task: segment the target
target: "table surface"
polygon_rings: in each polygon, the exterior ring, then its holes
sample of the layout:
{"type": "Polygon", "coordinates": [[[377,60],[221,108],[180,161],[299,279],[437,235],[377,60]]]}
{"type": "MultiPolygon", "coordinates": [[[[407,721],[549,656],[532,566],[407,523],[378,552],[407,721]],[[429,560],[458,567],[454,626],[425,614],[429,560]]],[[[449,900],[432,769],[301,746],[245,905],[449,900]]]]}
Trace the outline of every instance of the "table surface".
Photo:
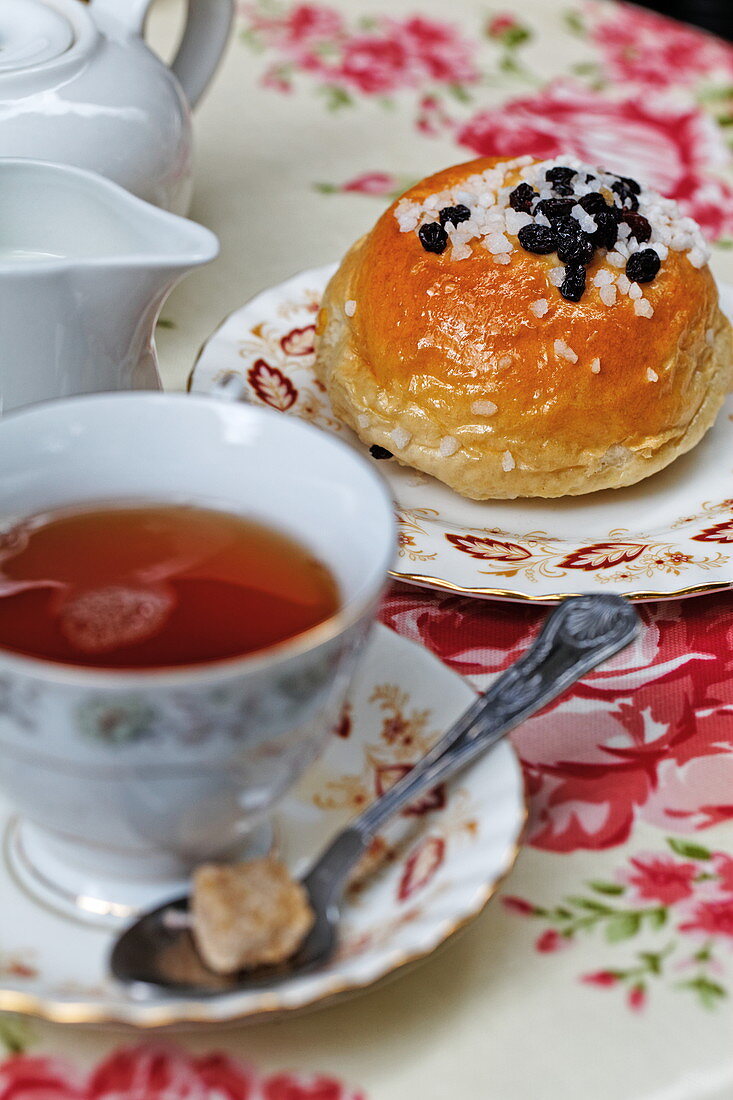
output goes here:
{"type": "MultiPolygon", "coordinates": [[[[191,1057],[219,1049],[272,1073],[284,1067],[333,1074],[374,1100],[443,1100],[448,1095],[496,1100],[729,1100],[733,1095],[733,687],[730,682],[730,595],[645,607],[643,638],[607,672],[590,678],[562,704],[522,727],[515,738],[532,800],[528,842],[501,895],[467,931],[420,967],[358,998],[306,1015],[254,1026],[176,1034],[177,1064],[203,1080],[191,1057]]],[[[221,257],[180,284],[164,307],[158,342],[165,386],[183,389],[197,350],[225,316],[259,290],[301,269],[333,261],[373,222],[390,195],[432,170],[475,154],[574,151],[626,174],[639,174],[680,199],[717,241],[713,263],[718,276],[733,280],[733,48],[635,9],[607,3],[525,0],[518,15],[477,0],[335,0],[319,6],[261,0],[242,5],[225,64],[196,116],[197,180],[191,215],[220,235],[221,257]]],[[[482,687],[523,648],[542,616],[530,609],[394,588],[382,616],[397,631],[421,641],[482,687]]],[[[86,1069],[139,1036],[5,1020],[0,1039],[29,1045],[29,1057],[60,1055],[86,1069]]],[[[144,1100],[245,1095],[219,1086],[153,1085],[85,1089],[60,1084],[39,1097],[114,1096],[144,1100]]],[[[336,1083],[300,1087],[282,1082],[267,1094],[273,1100],[338,1100],[336,1083]]],[[[150,40],[163,49],[180,21],[178,4],[162,0],[150,20],[150,40]]],[[[17,1078],[28,1089],[28,1063],[14,1062],[17,1078]]],[[[0,1100],[10,1079],[7,1065],[0,1073],[0,1100]]]]}

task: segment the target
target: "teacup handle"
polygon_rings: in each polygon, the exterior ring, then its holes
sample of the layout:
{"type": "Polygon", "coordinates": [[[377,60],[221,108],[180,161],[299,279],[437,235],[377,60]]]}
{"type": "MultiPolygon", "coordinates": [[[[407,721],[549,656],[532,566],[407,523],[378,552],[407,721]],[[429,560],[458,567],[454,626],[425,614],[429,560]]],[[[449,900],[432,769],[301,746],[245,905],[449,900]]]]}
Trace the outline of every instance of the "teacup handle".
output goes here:
{"type": "MultiPolygon", "coordinates": [[[[182,87],[190,106],[194,107],[205,90],[215,71],[228,41],[234,14],[234,0],[189,0],[186,23],[178,51],[170,67],[182,87]]],[[[146,17],[153,0],[92,0],[91,8],[94,18],[109,19],[132,35],[142,36],[146,17]]]]}

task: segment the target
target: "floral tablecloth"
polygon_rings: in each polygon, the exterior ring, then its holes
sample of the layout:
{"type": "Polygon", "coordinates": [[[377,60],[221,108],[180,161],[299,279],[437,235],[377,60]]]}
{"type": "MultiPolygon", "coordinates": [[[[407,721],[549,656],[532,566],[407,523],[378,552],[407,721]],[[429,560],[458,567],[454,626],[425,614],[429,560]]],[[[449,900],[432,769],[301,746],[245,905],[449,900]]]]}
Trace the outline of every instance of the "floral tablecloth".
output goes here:
{"type": "MultiPolygon", "coordinates": [[[[309,1015],[246,1028],[179,1034],[164,1048],[116,1033],[65,1029],[5,1017],[0,1022],[0,1040],[13,1055],[0,1067],[0,1100],[335,1100],[362,1095],[376,1100],[554,1100],[731,1100],[733,1088],[733,596],[723,595],[643,607],[643,633],[639,642],[514,736],[532,804],[527,844],[501,895],[469,930],[422,967],[371,993],[309,1015]]],[[[481,0],[336,0],[321,4],[258,0],[242,4],[226,64],[198,115],[198,185],[192,213],[223,239],[220,261],[182,285],[167,304],[158,339],[166,384],[182,389],[197,348],[225,315],[257,291],[299,269],[333,261],[371,223],[389,197],[429,171],[475,154],[553,154],[563,149],[648,180],[680,201],[716,241],[714,265],[719,277],[733,279],[733,48],[630,6],[590,0],[527,0],[506,8],[481,0]]],[[[388,595],[382,619],[396,631],[422,642],[480,687],[520,653],[539,622],[540,610],[444,596],[397,586],[388,595]]],[[[170,43],[180,15],[174,0],[161,0],[151,18],[151,40],[170,43]]]]}

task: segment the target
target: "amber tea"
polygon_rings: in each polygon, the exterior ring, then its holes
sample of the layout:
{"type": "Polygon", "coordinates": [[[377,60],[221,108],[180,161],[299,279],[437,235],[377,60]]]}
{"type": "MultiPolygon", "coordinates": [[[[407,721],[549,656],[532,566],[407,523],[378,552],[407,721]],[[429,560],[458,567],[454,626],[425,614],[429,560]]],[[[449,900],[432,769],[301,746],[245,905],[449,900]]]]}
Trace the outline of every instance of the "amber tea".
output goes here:
{"type": "Polygon", "coordinates": [[[78,666],[126,669],[160,668],[201,663],[244,655],[293,637],[330,617],[338,609],[338,587],[328,569],[300,544],[285,535],[242,516],[202,507],[164,504],[88,507],[34,517],[0,536],[0,646],[27,655],[78,666]]]}

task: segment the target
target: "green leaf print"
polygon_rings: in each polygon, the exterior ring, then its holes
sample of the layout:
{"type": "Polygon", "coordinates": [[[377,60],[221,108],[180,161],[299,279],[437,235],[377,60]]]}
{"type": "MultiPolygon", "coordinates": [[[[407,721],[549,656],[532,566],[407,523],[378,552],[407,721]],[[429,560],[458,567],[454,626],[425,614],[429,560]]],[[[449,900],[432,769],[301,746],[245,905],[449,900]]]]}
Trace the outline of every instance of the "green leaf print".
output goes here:
{"type": "Polygon", "coordinates": [[[712,854],[710,850],[696,843],[690,842],[675,837],[671,837],[666,839],[669,847],[677,854],[689,859],[698,860],[709,860],[712,854]]]}

